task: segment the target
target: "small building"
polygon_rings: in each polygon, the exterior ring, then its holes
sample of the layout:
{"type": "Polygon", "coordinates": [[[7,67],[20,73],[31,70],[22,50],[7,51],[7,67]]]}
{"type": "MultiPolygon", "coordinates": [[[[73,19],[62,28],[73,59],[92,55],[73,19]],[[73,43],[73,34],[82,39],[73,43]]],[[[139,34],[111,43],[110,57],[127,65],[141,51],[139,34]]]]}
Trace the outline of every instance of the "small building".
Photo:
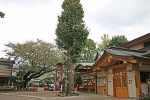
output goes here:
{"type": "Polygon", "coordinates": [[[16,61],[3,58],[0,58],[0,85],[1,87],[6,86],[10,86],[11,85],[10,78],[12,75],[13,64],[15,64],[15,62],[16,61]]]}
{"type": "Polygon", "coordinates": [[[79,91],[83,92],[94,93],[95,93],[95,88],[96,84],[95,83],[95,77],[96,79],[95,75],[96,76],[92,69],[91,70],[91,66],[95,63],[94,62],[90,62],[84,61],[85,62],[78,63],[75,69],[74,68],[75,72],[75,78],[76,80],[79,76],[80,78],[80,82],[77,83],[79,84],[76,84],[79,91]]]}

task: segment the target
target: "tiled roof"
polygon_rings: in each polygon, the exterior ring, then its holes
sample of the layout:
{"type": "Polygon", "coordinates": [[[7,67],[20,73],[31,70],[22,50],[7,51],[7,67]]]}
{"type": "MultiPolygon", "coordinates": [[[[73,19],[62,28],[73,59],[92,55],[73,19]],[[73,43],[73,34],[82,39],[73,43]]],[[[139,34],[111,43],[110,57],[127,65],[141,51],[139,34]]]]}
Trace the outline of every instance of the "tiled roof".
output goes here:
{"type": "Polygon", "coordinates": [[[14,63],[16,62],[14,60],[10,60],[5,58],[0,58],[0,62],[8,62],[6,61],[14,63]]]}
{"type": "MultiPolygon", "coordinates": [[[[78,66],[82,66],[82,70],[90,70],[92,66],[95,62],[93,61],[88,61],[90,62],[85,61],[83,62],[78,63],[74,70],[76,70],[80,67],[78,66]]],[[[81,69],[80,68],[80,70],[81,70],[81,69]]]]}
{"type": "Polygon", "coordinates": [[[150,58],[149,53],[150,55],[150,51],[148,50],[133,50],[126,48],[115,47],[111,47],[105,50],[105,51],[99,60],[94,64],[93,64],[92,68],[96,66],[99,62],[101,62],[102,59],[108,54],[112,55],[112,56],[127,57],[136,57],[140,58],[147,59],[149,60],[150,58]]]}
{"type": "Polygon", "coordinates": [[[80,62],[82,63],[78,63],[78,65],[81,64],[79,65],[86,66],[91,66],[95,63],[93,62],[80,62]]]}
{"type": "Polygon", "coordinates": [[[101,50],[99,51],[97,51],[100,56],[105,52],[101,50]]]}
{"type": "Polygon", "coordinates": [[[144,56],[144,54],[145,54],[149,51],[139,50],[133,50],[124,48],[120,48],[112,47],[108,49],[107,48],[106,53],[108,53],[112,55],[120,56],[129,57],[138,57],[143,58],[150,59],[149,57],[144,56]]]}

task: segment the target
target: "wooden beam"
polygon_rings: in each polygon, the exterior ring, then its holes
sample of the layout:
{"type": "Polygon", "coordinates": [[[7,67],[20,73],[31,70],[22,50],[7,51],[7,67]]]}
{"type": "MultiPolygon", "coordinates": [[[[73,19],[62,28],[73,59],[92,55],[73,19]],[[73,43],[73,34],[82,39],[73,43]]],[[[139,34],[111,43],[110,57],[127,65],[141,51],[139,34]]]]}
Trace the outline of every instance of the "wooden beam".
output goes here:
{"type": "Polygon", "coordinates": [[[150,64],[150,59],[147,59],[135,57],[136,60],[137,58],[137,63],[150,64]]]}
{"type": "Polygon", "coordinates": [[[111,57],[107,55],[99,62],[97,62],[97,65],[92,69],[95,70],[101,66],[102,65],[103,65],[108,62],[108,57],[111,57]]]}
{"type": "Polygon", "coordinates": [[[137,93],[137,97],[140,98],[141,96],[141,92],[142,94],[141,89],[141,84],[140,75],[139,64],[132,64],[135,69],[137,76],[137,86],[138,90],[137,93]]]}
{"type": "Polygon", "coordinates": [[[100,68],[104,71],[107,72],[107,68],[100,68]]]}
{"type": "Polygon", "coordinates": [[[108,94],[108,73],[107,70],[105,76],[106,74],[106,92],[105,92],[107,96],[108,94]]]}
{"type": "Polygon", "coordinates": [[[123,58],[114,56],[110,59],[113,59],[123,61],[134,63],[136,63],[136,59],[135,61],[132,57],[127,58],[123,58]]]}
{"type": "Polygon", "coordinates": [[[107,67],[107,69],[113,69],[125,67],[129,65],[129,63],[124,63],[126,64],[122,64],[111,66],[107,67]]]}

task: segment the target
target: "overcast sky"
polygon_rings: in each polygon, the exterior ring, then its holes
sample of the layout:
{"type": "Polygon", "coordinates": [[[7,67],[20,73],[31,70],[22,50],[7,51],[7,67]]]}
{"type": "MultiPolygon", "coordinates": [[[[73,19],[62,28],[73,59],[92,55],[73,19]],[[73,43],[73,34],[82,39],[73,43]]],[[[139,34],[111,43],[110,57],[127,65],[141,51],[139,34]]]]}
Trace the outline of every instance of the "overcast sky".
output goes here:
{"type": "MultiPolygon", "coordinates": [[[[28,40],[32,40],[41,39],[48,42],[53,42],[54,44],[55,35],[55,31],[57,23],[57,16],[61,14],[62,9],[61,6],[63,2],[63,0],[0,0],[0,11],[3,11],[5,14],[5,18],[0,18],[0,36],[1,34],[0,43],[0,57],[4,57],[5,53],[1,50],[4,50],[5,48],[4,44],[6,44],[9,42],[24,42],[28,40]]],[[[86,25],[90,31],[89,38],[93,39],[96,42],[100,42],[100,38],[104,33],[108,34],[111,39],[112,36],[119,35],[124,35],[130,40],[134,39],[150,32],[150,0],[81,0],[81,4],[83,5],[84,13],[84,20],[86,25]]]]}

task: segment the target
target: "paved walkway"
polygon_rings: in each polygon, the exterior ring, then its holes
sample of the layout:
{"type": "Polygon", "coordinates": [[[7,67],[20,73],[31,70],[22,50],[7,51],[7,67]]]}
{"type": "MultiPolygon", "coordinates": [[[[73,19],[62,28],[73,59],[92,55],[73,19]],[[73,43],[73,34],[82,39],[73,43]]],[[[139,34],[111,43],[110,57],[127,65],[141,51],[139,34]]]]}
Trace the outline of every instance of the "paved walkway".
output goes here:
{"type": "Polygon", "coordinates": [[[136,99],[120,98],[113,98],[108,96],[104,96],[99,94],[95,94],[85,93],[80,93],[80,95],[79,96],[75,96],[61,97],[60,97],[55,94],[58,94],[58,91],[40,91],[38,92],[12,92],[4,93],[0,93],[0,100],[138,100],[136,99]]]}

